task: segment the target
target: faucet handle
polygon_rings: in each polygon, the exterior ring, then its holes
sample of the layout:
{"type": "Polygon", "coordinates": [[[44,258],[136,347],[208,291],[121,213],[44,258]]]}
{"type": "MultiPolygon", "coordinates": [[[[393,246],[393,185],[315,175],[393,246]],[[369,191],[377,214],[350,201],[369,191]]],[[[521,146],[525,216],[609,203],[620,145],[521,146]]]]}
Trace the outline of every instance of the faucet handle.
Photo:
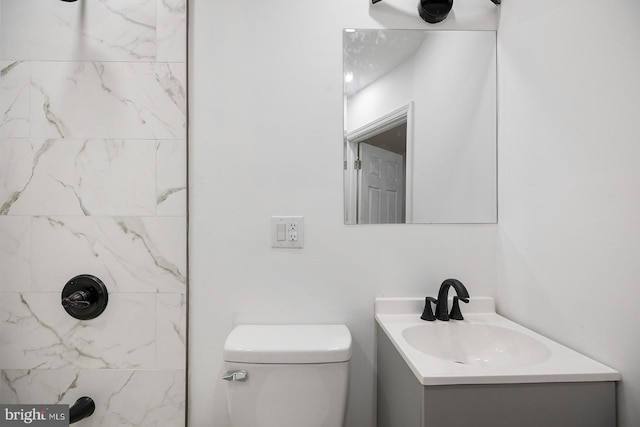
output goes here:
{"type": "Polygon", "coordinates": [[[431,303],[437,304],[437,300],[435,298],[431,297],[426,297],[425,300],[425,305],[423,313],[421,317],[422,320],[428,321],[432,321],[436,320],[436,318],[433,313],[431,305],[431,303]]]}
{"type": "Polygon", "coordinates": [[[92,296],[90,292],[84,289],[81,289],[62,299],[61,303],[63,307],[69,307],[85,309],[91,306],[92,296]]]}
{"type": "Polygon", "coordinates": [[[451,311],[449,315],[449,318],[457,320],[464,320],[464,318],[461,312],[459,304],[459,300],[461,300],[465,303],[469,303],[469,299],[467,298],[455,296],[453,298],[453,303],[451,311]]]}

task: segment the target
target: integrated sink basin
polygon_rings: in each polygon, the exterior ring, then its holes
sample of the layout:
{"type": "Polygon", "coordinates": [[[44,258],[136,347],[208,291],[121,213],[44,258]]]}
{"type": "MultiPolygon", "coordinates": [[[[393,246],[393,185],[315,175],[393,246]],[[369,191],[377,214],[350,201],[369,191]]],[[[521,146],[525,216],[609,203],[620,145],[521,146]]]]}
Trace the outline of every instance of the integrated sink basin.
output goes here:
{"type": "Polygon", "coordinates": [[[427,385],[525,383],[593,381],[618,381],[621,375],[614,370],[497,314],[493,298],[487,297],[473,297],[463,307],[464,320],[436,321],[424,321],[419,318],[424,306],[424,298],[377,298],[375,304],[375,316],[378,326],[386,335],[421,384],[427,385]]]}
{"type": "Polygon", "coordinates": [[[517,331],[494,325],[461,321],[454,321],[444,322],[434,321],[404,329],[401,334],[409,345],[427,355],[459,364],[492,367],[518,367],[534,365],[549,359],[551,352],[544,344],[529,336],[517,331]]]}

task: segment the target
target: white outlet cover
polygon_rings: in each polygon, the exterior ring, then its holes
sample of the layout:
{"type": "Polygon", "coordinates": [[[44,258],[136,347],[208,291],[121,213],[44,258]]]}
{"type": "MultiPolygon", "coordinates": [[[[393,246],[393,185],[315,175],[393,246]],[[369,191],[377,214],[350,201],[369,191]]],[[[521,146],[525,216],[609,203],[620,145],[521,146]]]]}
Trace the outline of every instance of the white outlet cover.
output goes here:
{"type": "Polygon", "coordinates": [[[271,248],[287,248],[302,249],[304,246],[304,216],[271,216],[271,248]],[[278,224],[284,224],[287,231],[286,236],[286,240],[278,240],[277,229],[278,224]],[[297,238],[296,240],[292,240],[290,235],[293,230],[297,238]]]}

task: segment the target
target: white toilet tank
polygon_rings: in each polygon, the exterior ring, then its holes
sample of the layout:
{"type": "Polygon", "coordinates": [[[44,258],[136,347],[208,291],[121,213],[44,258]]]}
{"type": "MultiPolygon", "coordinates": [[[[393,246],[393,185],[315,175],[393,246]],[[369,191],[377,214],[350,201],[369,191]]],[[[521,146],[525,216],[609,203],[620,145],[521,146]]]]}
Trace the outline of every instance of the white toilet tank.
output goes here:
{"type": "Polygon", "coordinates": [[[346,325],[242,325],[235,328],[228,336],[224,346],[225,374],[227,389],[227,404],[232,427],[342,427],[346,406],[348,382],[348,366],[351,355],[351,335],[346,325]]]}

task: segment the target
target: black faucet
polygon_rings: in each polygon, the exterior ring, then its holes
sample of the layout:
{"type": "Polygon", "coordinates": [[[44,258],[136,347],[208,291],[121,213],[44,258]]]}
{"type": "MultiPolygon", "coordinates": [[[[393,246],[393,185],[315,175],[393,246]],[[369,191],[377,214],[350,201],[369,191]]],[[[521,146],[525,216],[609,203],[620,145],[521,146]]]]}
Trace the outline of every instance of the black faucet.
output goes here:
{"type": "Polygon", "coordinates": [[[446,279],[441,285],[438,295],[435,316],[438,320],[447,321],[451,318],[457,320],[463,320],[463,317],[459,307],[459,299],[466,303],[469,303],[469,295],[467,290],[461,282],[455,279],[446,279]],[[454,296],[453,301],[453,305],[450,315],[448,312],[448,294],[450,286],[455,289],[457,296],[454,296]]]}

